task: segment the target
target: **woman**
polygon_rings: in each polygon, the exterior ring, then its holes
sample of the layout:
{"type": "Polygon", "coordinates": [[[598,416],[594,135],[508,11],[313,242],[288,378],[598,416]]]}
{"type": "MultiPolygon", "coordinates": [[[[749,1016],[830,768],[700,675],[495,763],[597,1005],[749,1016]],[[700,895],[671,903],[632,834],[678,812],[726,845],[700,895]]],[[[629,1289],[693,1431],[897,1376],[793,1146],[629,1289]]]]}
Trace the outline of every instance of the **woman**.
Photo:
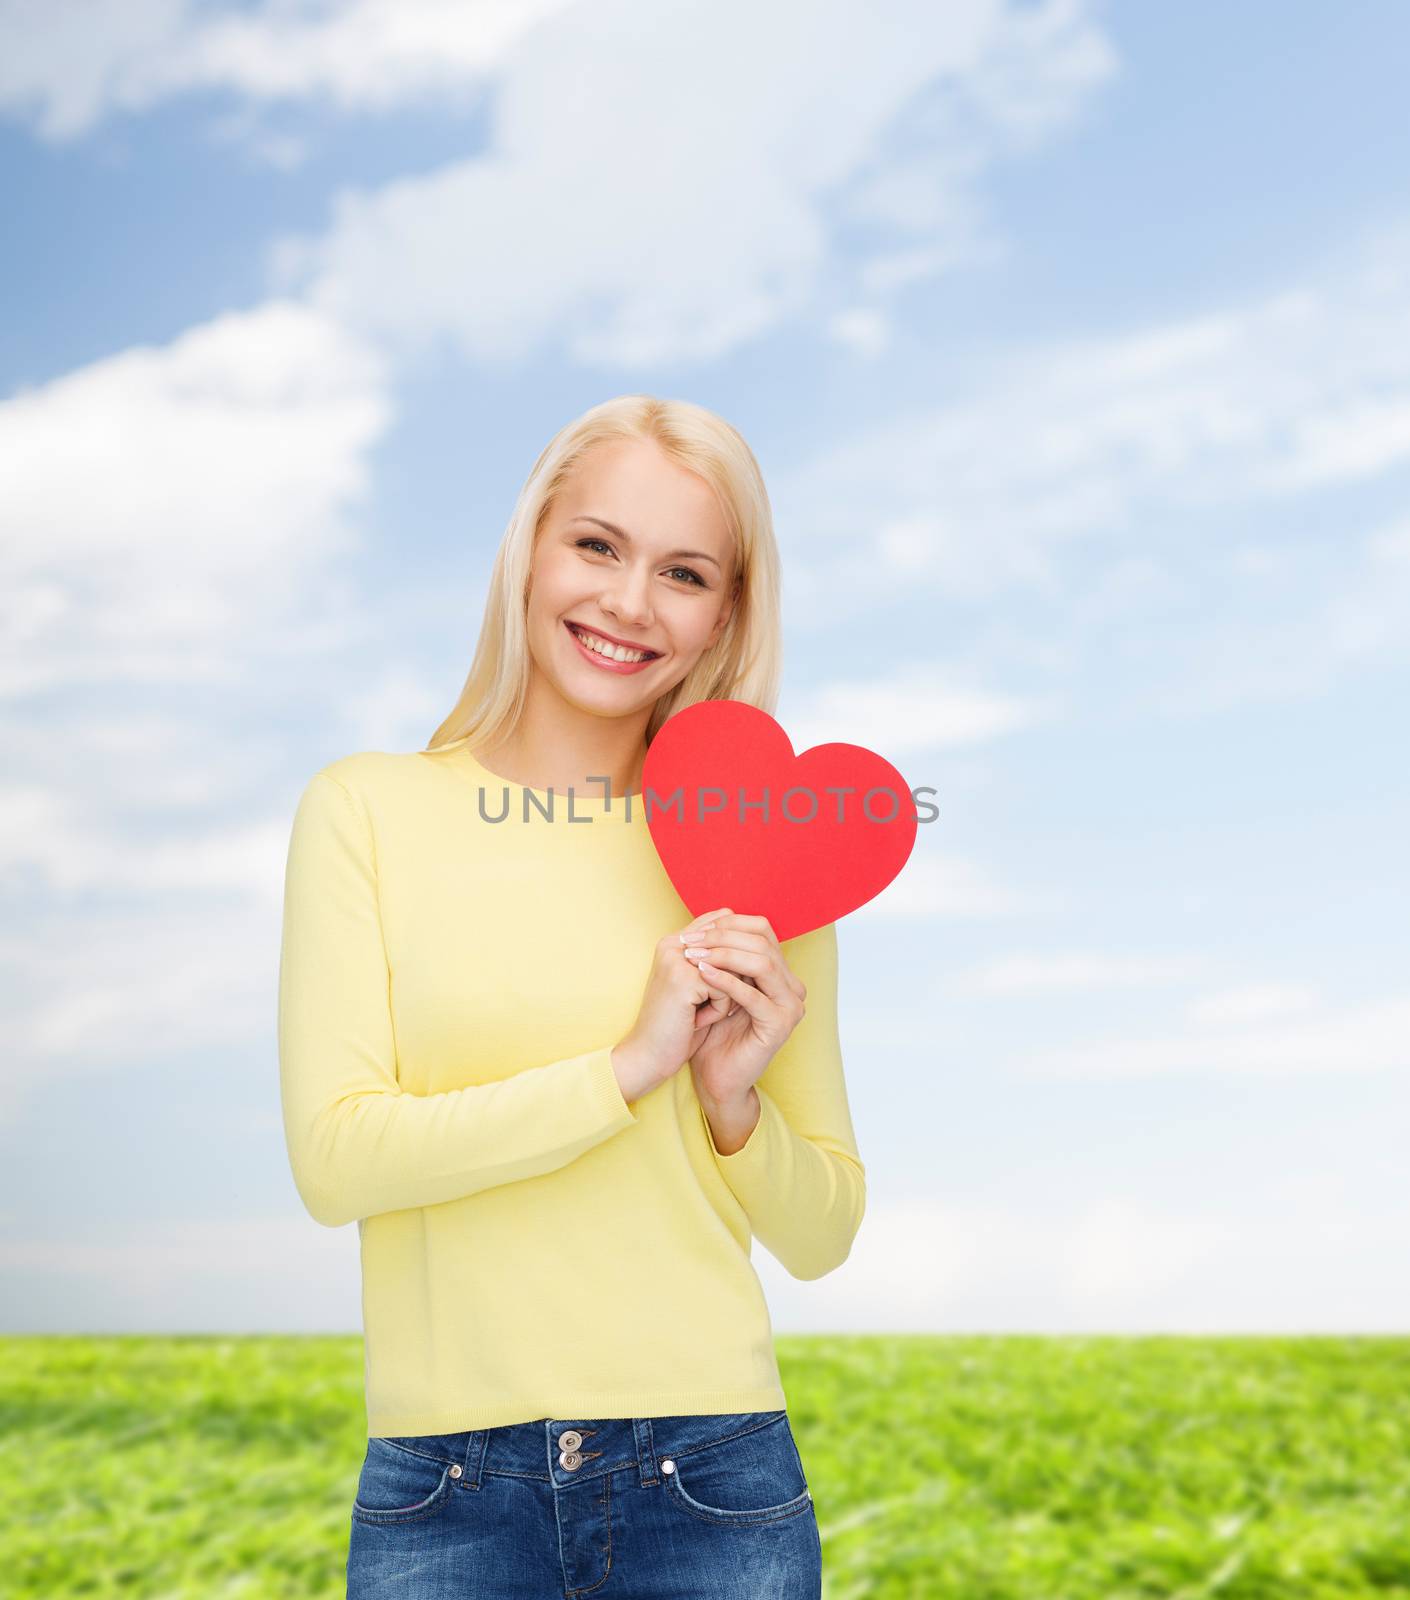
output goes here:
{"type": "Polygon", "coordinates": [[[765,918],[726,906],[690,920],[653,847],[640,793],[645,749],[670,714],[701,699],[735,698],[773,711],[779,658],[778,565],[766,492],[750,448],[729,424],[699,406],[630,395],[596,406],[554,438],[528,477],[497,557],[478,650],[457,706],[422,752],[350,754],[310,778],[293,820],[278,997],[282,1103],[293,1177],[311,1216],[329,1226],[359,1222],[369,1438],[351,1516],[347,1595],[401,1600],[820,1596],[821,1552],[815,1509],[790,1424],[750,1238],[757,1237],[797,1279],[817,1279],[846,1259],[865,1207],[865,1177],[850,1119],[837,1032],[835,924],[779,944],[765,918]]]}

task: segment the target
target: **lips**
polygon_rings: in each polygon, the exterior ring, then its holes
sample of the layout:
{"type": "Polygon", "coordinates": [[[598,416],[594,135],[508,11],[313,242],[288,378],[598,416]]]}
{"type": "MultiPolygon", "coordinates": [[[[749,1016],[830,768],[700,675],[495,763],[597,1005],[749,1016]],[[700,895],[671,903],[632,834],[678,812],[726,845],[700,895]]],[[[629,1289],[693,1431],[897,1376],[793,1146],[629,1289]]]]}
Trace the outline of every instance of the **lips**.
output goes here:
{"type": "Polygon", "coordinates": [[[576,634],[590,634],[608,643],[631,650],[644,652],[647,660],[658,658],[661,653],[627,640],[623,640],[572,621],[567,621],[566,626],[576,634]]]}
{"type": "Polygon", "coordinates": [[[576,628],[565,620],[565,629],[573,640],[576,650],[584,662],[591,665],[595,674],[604,674],[612,676],[630,676],[643,673],[659,659],[659,654],[654,654],[630,661],[620,661],[598,649],[589,646],[576,628]]]}

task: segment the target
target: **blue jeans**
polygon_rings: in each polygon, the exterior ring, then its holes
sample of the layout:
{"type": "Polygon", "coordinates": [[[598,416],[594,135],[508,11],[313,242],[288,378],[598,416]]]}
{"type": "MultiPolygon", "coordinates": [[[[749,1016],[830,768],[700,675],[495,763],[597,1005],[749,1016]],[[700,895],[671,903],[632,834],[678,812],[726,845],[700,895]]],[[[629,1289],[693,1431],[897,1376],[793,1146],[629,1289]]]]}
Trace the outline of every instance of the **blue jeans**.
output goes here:
{"type": "Polygon", "coordinates": [[[821,1547],[814,1506],[786,1410],[617,1419],[549,1419],[446,1434],[368,1440],[351,1516],[347,1600],[604,1600],[821,1600],[821,1547]]]}

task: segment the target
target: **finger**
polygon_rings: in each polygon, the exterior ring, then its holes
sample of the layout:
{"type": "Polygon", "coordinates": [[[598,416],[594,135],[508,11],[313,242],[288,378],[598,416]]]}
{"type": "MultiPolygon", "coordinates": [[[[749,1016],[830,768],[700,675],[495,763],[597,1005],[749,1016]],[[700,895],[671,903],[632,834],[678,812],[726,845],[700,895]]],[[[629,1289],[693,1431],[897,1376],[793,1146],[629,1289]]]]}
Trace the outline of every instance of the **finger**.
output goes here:
{"type": "MultiPolygon", "coordinates": [[[[683,948],[681,952],[683,965],[692,971],[696,986],[695,993],[696,1002],[700,1003],[703,997],[699,991],[702,986],[706,996],[714,992],[699,971],[700,962],[698,958],[687,957],[683,948]]],[[[698,950],[708,949],[708,946],[692,946],[691,948],[698,950]]],[[[746,981],[754,985],[755,980],[751,977],[746,977],[746,981]]]]}
{"type": "Polygon", "coordinates": [[[692,919],[680,932],[679,937],[684,942],[705,926],[715,921],[719,918],[730,914],[729,907],[722,907],[715,911],[705,913],[692,919]]]}
{"type": "Polygon", "coordinates": [[[770,955],[774,947],[760,934],[748,931],[722,928],[717,924],[708,934],[702,933],[695,943],[701,945],[731,946],[739,949],[755,951],[764,956],[770,955]]]}
{"type": "MultiPolygon", "coordinates": [[[[683,954],[694,965],[703,956],[708,960],[710,950],[722,950],[729,948],[741,951],[751,951],[766,963],[772,959],[772,953],[766,941],[754,934],[721,932],[715,929],[708,933],[700,933],[691,941],[682,945],[683,954]]],[[[751,976],[755,969],[751,967],[737,966],[733,969],[744,976],[751,976]]]]}
{"type": "Polygon", "coordinates": [[[705,1003],[711,1013],[706,1022],[728,1015],[732,1006],[732,1001],[723,991],[714,986],[707,985],[708,999],[705,1003]]]}
{"type": "Polygon", "coordinates": [[[776,1001],[745,979],[723,969],[703,963],[709,981],[718,984],[732,996],[738,1007],[746,1012],[752,1022],[769,1033],[780,1029],[786,1034],[791,1032],[803,1014],[802,1005],[791,996],[776,1001]]]}
{"type": "Polygon", "coordinates": [[[765,918],[734,916],[697,942],[702,944],[731,945],[741,948],[755,948],[773,953],[776,963],[776,969],[795,996],[802,1001],[806,998],[806,987],[790,967],[771,926],[765,918]],[[738,925],[747,924],[755,925],[747,929],[738,925]]]}
{"type": "Polygon", "coordinates": [[[686,959],[699,967],[707,961],[732,973],[752,978],[756,986],[777,1003],[782,1003],[786,993],[801,999],[785,966],[772,954],[714,943],[711,935],[711,942],[703,947],[688,947],[683,953],[686,959]],[[699,949],[703,953],[693,957],[690,949],[699,949]]]}
{"type": "Polygon", "coordinates": [[[805,987],[789,967],[771,923],[765,917],[731,913],[717,924],[712,936],[736,931],[746,932],[763,941],[776,952],[780,968],[789,987],[797,998],[803,1001],[806,997],[805,987]]]}
{"type": "Polygon", "coordinates": [[[714,942],[713,936],[708,943],[686,947],[682,953],[684,958],[698,968],[702,960],[710,961],[741,976],[752,976],[759,980],[773,966],[768,955],[756,951],[714,942]]]}
{"type": "Polygon", "coordinates": [[[710,984],[700,973],[696,962],[685,960],[684,965],[691,969],[694,981],[692,986],[694,1003],[699,1007],[708,1003],[711,1008],[711,1014],[706,1023],[725,1013],[731,1003],[730,999],[718,986],[710,984]]]}
{"type": "Polygon", "coordinates": [[[734,1003],[748,1012],[750,1016],[767,1022],[776,1008],[765,994],[734,974],[705,963],[707,980],[725,990],[731,997],[734,1003]]]}
{"type": "Polygon", "coordinates": [[[781,947],[772,927],[767,919],[761,916],[731,913],[728,921],[727,926],[761,935],[777,949],[781,947]]]}

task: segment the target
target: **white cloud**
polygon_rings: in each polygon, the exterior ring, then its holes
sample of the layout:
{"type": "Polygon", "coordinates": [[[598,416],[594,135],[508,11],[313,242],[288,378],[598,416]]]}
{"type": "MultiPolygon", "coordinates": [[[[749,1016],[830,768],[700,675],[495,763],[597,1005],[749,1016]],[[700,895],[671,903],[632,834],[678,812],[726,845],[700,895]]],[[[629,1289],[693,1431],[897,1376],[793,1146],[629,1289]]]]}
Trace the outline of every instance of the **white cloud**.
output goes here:
{"type": "Polygon", "coordinates": [[[1068,1295],[1084,1303],[1135,1306],[1143,1299],[1178,1283],[1236,1234],[1226,1218],[1166,1217],[1151,1214],[1148,1209],[1125,1203],[1107,1204],[1080,1216],[1062,1243],[1059,1259],[1068,1295]]]}
{"type": "Polygon", "coordinates": [[[0,788],[0,879],[27,931],[9,950],[6,1001],[12,1041],[0,1078],[0,1118],[10,1118],[36,1081],[248,1041],[269,1017],[288,822],[296,795],[275,747],[296,674],[301,694],[357,711],[356,685],[347,680],[348,646],[374,637],[375,609],[336,562],[357,552],[356,518],[368,489],[368,460],[392,413],[377,355],[311,309],[275,302],[194,328],[164,347],[135,347],[0,402],[0,593],[7,649],[0,663],[0,702],[11,777],[0,788]],[[31,709],[41,697],[53,697],[58,717],[31,709]]]}
{"type": "Polygon", "coordinates": [[[1410,658],[1410,565],[1406,544],[1410,521],[1398,518],[1388,526],[1344,534],[1336,549],[1294,548],[1282,552],[1276,566],[1269,561],[1253,582],[1280,585],[1261,605],[1255,593],[1248,608],[1236,610],[1223,621],[1201,628],[1190,641],[1178,675],[1151,697],[1154,708],[1178,714],[1199,713],[1253,701],[1274,701],[1319,691],[1339,673],[1410,658]]]}
{"type": "Polygon", "coordinates": [[[1099,1040],[1030,1054],[1015,1064],[1027,1076],[1063,1078],[1133,1079],[1184,1073],[1272,1076],[1312,1073],[1351,1073],[1410,1070],[1410,999],[1395,997],[1385,1001],[1308,1016],[1288,1025],[1231,1026],[1225,1031],[1165,1034],[1099,1040]]]}
{"type": "Polygon", "coordinates": [[[347,750],[413,750],[422,748],[453,705],[455,697],[442,686],[434,687],[409,665],[393,659],[370,682],[354,704],[346,708],[343,721],[347,750]]]}
{"type": "MultiPolygon", "coordinates": [[[[659,10],[635,0],[523,0],[269,0],[247,8],[199,7],[191,0],[145,0],[95,13],[77,0],[57,0],[38,11],[19,0],[0,0],[0,104],[53,140],[76,137],[113,111],[140,112],[173,95],[227,90],[243,99],[212,123],[219,138],[247,138],[259,159],[288,168],[304,158],[300,139],[260,128],[252,109],[276,101],[326,100],[350,111],[486,105],[491,146],[475,158],[365,194],[343,194],[330,236],[284,241],[271,257],[280,281],[349,324],[415,345],[448,334],[482,363],[521,357],[554,334],[583,362],[624,366],[715,356],[804,310],[824,291],[834,226],[866,226],[877,255],[864,274],[869,295],[995,252],[974,187],[981,172],[1067,124],[1116,69],[1113,49],[1080,0],[963,0],[941,8],[878,0],[863,18],[844,0],[756,7],[739,0],[700,0],[659,10]]],[[[833,321],[837,335],[874,349],[881,308],[833,321]]]]}
{"type": "Polygon", "coordinates": [[[1190,1021],[1198,1025],[1219,1026],[1253,1023],[1308,1011],[1318,1002],[1317,992],[1308,988],[1284,984],[1255,984],[1226,989],[1197,997],[1189,1004],[1188,1013],[1190,1021]]]}
{"type": "Polygon", "coordinates": [[[962,671],[943,662],[912,659],[883,675],[849,680],[825,679],[789,708],[786,722],[795,750],[800,752],[821,743],[854,741],[896,758],[987,741],[1026,726],[1045,715],[1045,708],[1032,701],[965,683],[962,671]]]}
{"type": "Polygon", "coordinates": [[[25,937],[7,940],[5,976],[9,1046],[0,1065],[0,1123],[16,1120],[29,1097],[61,1077],[139,1070],[153,1064],[186,1060],[197,1077],[218,1051],[248,1049],[263,1054],[271,1045],[279,951],[279,896],[288,824],[269,829],[266,849],[218,866],[224,872],[248,863],[252,881],[237,888],[211,888],[180,899],[168,885],[152,885],[149,897],[116,901],[113,910],[86,905],[78,915],[59,906],[33,919],[25,937]]]}
{"type": "Polygon", "coordinates": [[[0,546],[4,633],[10,646],[0,671],[0,699],[110,683],[223,682],[256,634],[268,641],[320,624],[300,586],[305,577],[352,544],[351,514],[368,491],[367,454],[391,421],[381,368],[374,354],[316,312],[292,303],[272,303],[249,312],[225,314],[161,347],[135,347],[0,402],[0,524],[13,531],[0,546]]]}
{"type": "Polygon", "coordinates": [[[981,226],[972,207],[966,207],[961,217],[970,232],[966,234],[953,230],[953,237],[943,241],[883,250],[861,260],[856,273],[858,288],[882,299],[912,284],[936,277],[956,265],[996,265],[1004,259],[1005,246],[998,238],[979,232],[981,226]]]}
{"type": "Polygon", "coordinates": [[[1407,1239],[1402,1219],[1322,1209],[1314,1188],[1299,1199],[1288,1198],[1274,1216],[1238,1215],[1191,1191],[1183,1208],[1115,1192],[1083,1203],[989,1205],[939,1199],[874,1197],[847,1263],[820,1281],[792,1280],[765,1250],[756,1253],[777,1331],[1106,1334],[1402,1331],[1410,1314],[1410,1299],[1401,1276],[1384,1266],[1403,1257],[1407,1239]]]}
{"type": "Polygon", "coordinates": [[[828,323],[828,332],[837,343],[847,347],[860,357],[874,359],[885,353],[891,346],[893,335],[892,320],[883,312],[871,306],[857,306],[837,312],[828,323]]]}
{"type": "MultiPolygon", "coordinates": [[[[1090,630],[1095,608],[1113,603],[1103,569],[1125,565],[1124,596],[1133,608],[1178,597],[1181,571],[1207,592],[1206,559],[1228,567],[1227,543],[1245,547],[1242,576],[1254,583],[1279,571],[1276,535],[1249,541],[1249,512],[1304,500],[1311,489],[1349,489],[1410,463],[1410,341],[1397,333],[1410,324],[1410,227],[1370,234],[1325,260],[1312,275],[1243,305],[1112,336],[1066,340],[1017,350],[955,401],[928,411],[882,417],[844,442],[831,441],[796,472],[775,475],[771,490],[780,527],[806,529],[808,561],[791,563],[791,599],[799,625],[823,630],[868,610],[932,600],[976,609],[1015,589],[1036,593],[1048,632],[1090,630]]],[[[1325,674],[1328,649],[1334,662],[1359,659],[1410,635],[1410,584],[1400,561],[1356,551],[1354,527],[1337,539],[1347,552],[1341,582],[1315,582],[1301,623],[1285,624],[1287,660],[1270,674],[1325,674]]],[[[1241,614],[1228,631],[1224,677],[1257,668],[1257,651],[1240,647],[1241,614]]]]}
{"type": "Polygon", "coordinates": [[[42,6],[27,0],[0,0],[0,108],[33,124],[42,137],[52,140],[68,139],[92,126],[96,119],[114,109],[129,109],[148,103],[152,93],[139,88],[151,63],[166,57],[186,24],[191,0],[125,0],[121,6],[90,5],[83,0],[46,0],[42,6]]]}
{"type": "MultiPolygon", "coordinates": [[[[1118,1333],[1399,1332],[1410,1313],[1403,1279],[1383,1266],[1405,1254],[1405,1228],[1393,1215],[1367,1219],[1321,1206],[1314,1183],[1301,1203],[1283,1204],[1274,1218],[1235,1217],[1193,1198],[1184,1212],[1116,1192],[1083,1204],[1034,1207],[874,1197],[848,1262],[822,1280],[794,1281],[762,1247],[754,1252],[776,1331],[1118,1333]]],[[[0,1273],[11,1287],[5,1332],[288,1331],[357,1332],[361,1325],[356,1229],[319,1229],[293,1203],[287,1215],[235,1221],[159,1221],[88,1230],[81,1238],[0,1239],[0,1273]]]]}
{"type": "Polygon", "coordinates": [[[995,881],[981,864],[957,857],[936,855],[924,849],[925,827],[919,829],[917,847],[898,876],[876,896],[846,918],[849,923],[875,919],[919,920],[937,917],[980,918],[1006,917],[1052,907],[1034,894],[1016,891],[995,881]]]}
{"type": "Polygon", "coordinates": [[[348,110],[375,111],[438,99],[449,109],[470,104],[469,96],[513,51],[521,37],[566,8],[567,0],[271,0],[245,8],[200,4],[195,0],[124,0],[121,6],[95,6],[83,0],[47,0],[39,7],[22,0],[0,0],[0,108],[33,123],[43,137],[54,142],[76,138],[114,112],[144,112],[170,97],[198,91],[232,91],[257,103],[322,98],[348,110]]]}
{"type": "Polygon", "coordinates": [[[1188,979],[1198,968],[1190,958],[1152,958],[1111,953],[1071,951],[1055,953],[1016,954],[955,972],[945,979],[945,990],[956,994],[1011,997],[1097,991],[1168,984],[1188,979]]]}
{"type": "Polygon", "coordinates": [[[328,1230],[292,1209],[287,1217],[142,1221],[116,1231],[98,1223],[82,1238],[0,1239],[0,1273],[10,1286],[4,1328],[8,1333],[357,1332],[361,1326],[357,1230],[328,1230]],[[12,1292],[22,1282],[24,1294],[12,1292]]]}
{"type": "MultiPolygon", "coordinates": [[[[272,256],[277,281],[352,325],[415,350],[448,336],[482,365],[522,360],[553,338],[578,362],[641,369],[666,360],[711,360],[801,313],[832,320],[826,297],[852,302],[846,283],[830,288],[838,257],[833,228],[864,213],[902,249],[929,251],[930,270],[967,257],[977,228],[972,190],[978,174],[1031,136],[1032,116],[1049,129],[1070,116],[1114,68],[1108,45],[1078,7],[1061,0],[1021,11],[990,0],[926,9],[892,0],[868,10],[864,26],[844,0],[761,9],[733,0],[673,7],[643,29],[640,4],[611,0],[565,12],[512,56],[497,87],[486,153],[367,193],[343,193],[327,234],[283,241],[272,256]],[[903,167],[925,182],[925,199],[882,205],[903,167]],[[662,60],[690,61],[689,72],[661,71],[662,60]],[[807,71],[798,71],[798,38],[807,37],[807,71]]],[[[833,329],[874,340],[879,306],[863,329],[844,320],[833,329]]]]}

